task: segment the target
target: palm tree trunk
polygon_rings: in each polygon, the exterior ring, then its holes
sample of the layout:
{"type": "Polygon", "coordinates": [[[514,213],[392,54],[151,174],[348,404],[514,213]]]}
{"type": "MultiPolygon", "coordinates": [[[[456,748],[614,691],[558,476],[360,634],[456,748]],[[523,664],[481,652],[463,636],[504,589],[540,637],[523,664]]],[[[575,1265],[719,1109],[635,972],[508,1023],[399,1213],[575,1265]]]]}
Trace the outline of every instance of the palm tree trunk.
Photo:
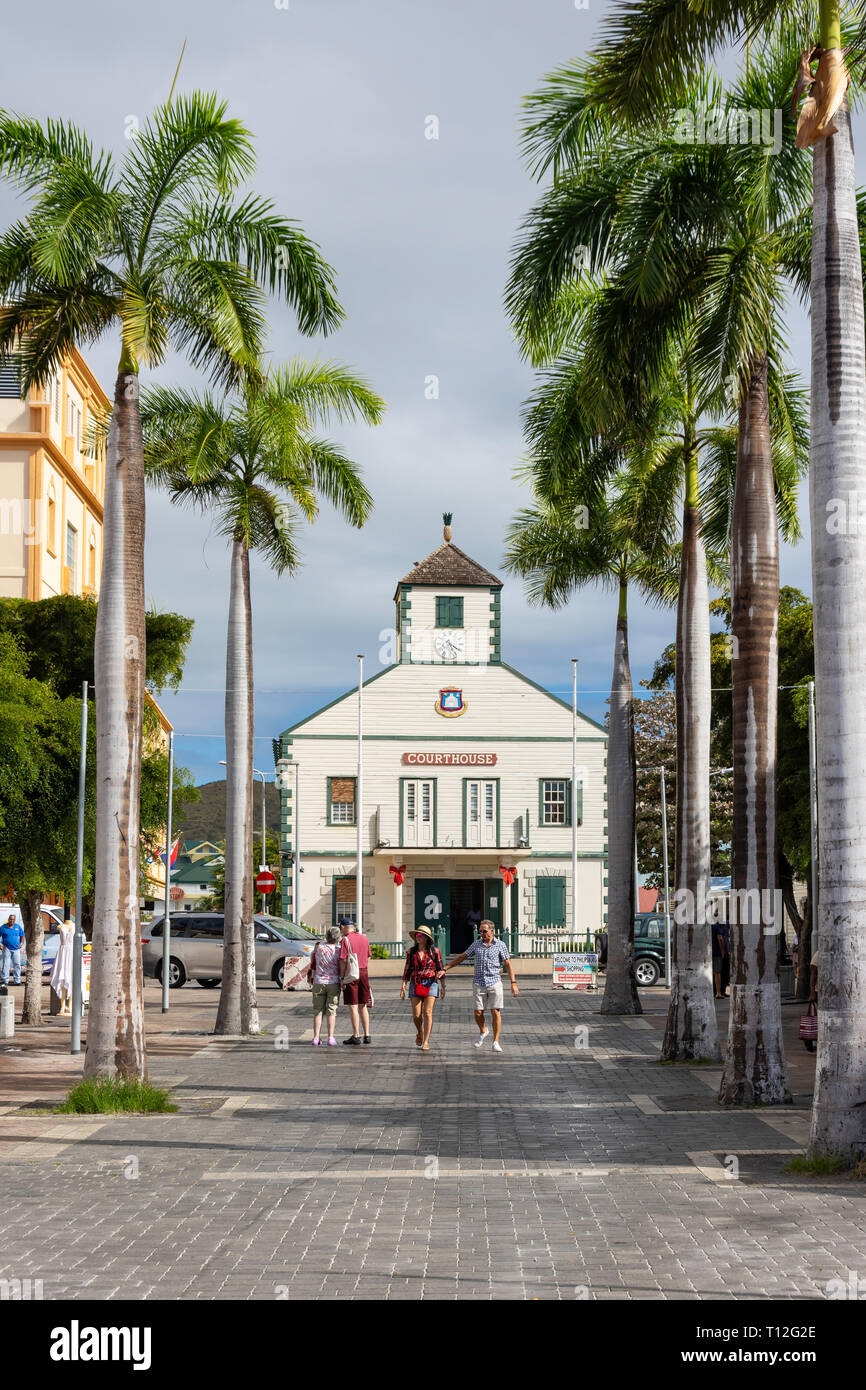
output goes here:
{"type": "Polygon", "coordinates": [[[709,785],[711,695],[709,605],[705,551],[702,536],[696,445],[690,436],[686,452],[686,496],[683,515],[681,572],[677,614],[676,656],[677,772],[673,974],[670,1004],[661,1054],[662,1060],[721,1059],[713,998],[710,930],[706,911],[710,874],[710,818],[709,785]]]}
{"type": "Polygon", "coordinates": [[[636,773],[633,693],[628,648],[627,585],[621,579],[610,704],[607,772],[609,836],[608,891],[608,955],[605,986],[600,1012],[604,1014],[642,1014],[634,972],[634,934],[635,892],[633,868],[633,853],[635,826],[636,773]]]}
{"type": "Polygon", "coordinates": [[[777,938],[784,925],[776,865],[776,735],[777,721],[779,564],[777,519],[770,430],[766,355],[754,362],[740,406],[731,549],[733,790],[732,890],[730,898],[731,972],[729,1030],[719,1100],[726,1105],[790,1103],[782,1030],[777,938]]]}
{"type": "Polygon", "coordinates": [[[107,446],[102,575],[95,636],[95,684],[97,740],[97,796],[94,913],[91,986],[84,1075],[147,1077],[144,1030],[139,901],[140,785],[144,691],[145,650],[144,557],[145,507],[144,470],[139,407],[139,379],[124,353],[119,369],[107,446]]]}
{"type": "Polygon", "coordinates": [[[42,957],[44,937],[44,928],[42,912],[43,890],[28,890],[22,895],[21,910],[25,935],[26,961],[25,986],[21,1024],[40,1025],[42,1021],[42,957]]]}
{"type": "Polygon", "coordinates": [[[866,839],[866,741],[863,737],[863,704],[866,681],[866,541],[862,500],[866,495],[866,384],[861,260],[856,210],[854,156],[847,102],[835,118],[838,133],[815,142],[813,175],[811,455],[810,484],[816,690],[820,873],[818,933],[819,967],[819,1035],[810,1146],[817,1152],[856,1155],[866,1147],[866,839]]]}
{"type": "Polygon", "coordinates": [[[225,718],[227,771],[224,933],[222,986],[215,1033],[243,1034],[259,1032],[256,997],[252,867],[252,820],[254,708],[249,553],[243,541],[235,538],[232,549],[227,649],[225,718]]]}

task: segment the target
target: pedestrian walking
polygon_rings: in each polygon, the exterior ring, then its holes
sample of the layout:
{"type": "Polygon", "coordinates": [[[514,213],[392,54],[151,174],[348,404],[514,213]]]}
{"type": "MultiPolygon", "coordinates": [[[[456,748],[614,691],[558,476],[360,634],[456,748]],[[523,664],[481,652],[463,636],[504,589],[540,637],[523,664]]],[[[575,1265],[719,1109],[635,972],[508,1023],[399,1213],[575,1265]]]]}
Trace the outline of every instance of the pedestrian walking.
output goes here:
{"type": "Polygon", "coordinates": [[[0,926],[0,944],[2,944],[2,965],[0,965],[0,980],[4,985],[8,985],[11,967],[14,985],[21,985],[21,947],[25,939],[25,934],[14,913],[8,916],[6,923],[0,926]]]}
{"type": "Polygon", "coordinates": [[[327,1014],[327,1045],[336,1047],[335,1028],[340,988],[339,959],[341,936],[340,930],[335,926],[329,926],[325,934],[325,941],[316,943],[311,960],[313,1023],[313,1046],[321,1046],[320,1032],[323,1016],[327,1014]]]}
{"type": "Polygon", "coordinates": [[[428,927],[422,925],[409,933],[415,943],[407,953],[400,993],[401,1000],[405,998],[407,982],[416,1032],[416,1045],[423,1050],[429,1050],[429,1041],[432,1029],[434,1004],[443,987],[444,969],[441,953],[435,945],[432,933],[428,927]]]}
{"type": "Polygon", "coordinates": [[[503,941],[495,937],[495,926],[490,920],[480,922],[479,938],[472,942],[467,950],[445,965],[446,972],[468,960],[474,961],[473,992],[474,1014],[480,1035],[474,1046],[480,1049],[489,1033],[485,1020],[485,1011],[490,1010],[493,1035],[493,1051],[500,1052],[501,1013],[503,1005],[503,991],[501,972],[503,964],[509,976],[512,994],[516,998],[519,992],[508,948],[503,941]]]}
{"type": "Polygon", "coordinates": [[[344,1045],[361,1045],[360,1026],[364,1029],[363,1043],[371,1044],[369,1013],[372,1000],[368,974],[368,965],[371,953],[369,939],[353,925],[347,925],[342,929],[343,937],[340,948],[339,973],[343,989],[344,1003],[348,1006],[353,1030],[352,1036],[343,1040],[344,1045]]]}

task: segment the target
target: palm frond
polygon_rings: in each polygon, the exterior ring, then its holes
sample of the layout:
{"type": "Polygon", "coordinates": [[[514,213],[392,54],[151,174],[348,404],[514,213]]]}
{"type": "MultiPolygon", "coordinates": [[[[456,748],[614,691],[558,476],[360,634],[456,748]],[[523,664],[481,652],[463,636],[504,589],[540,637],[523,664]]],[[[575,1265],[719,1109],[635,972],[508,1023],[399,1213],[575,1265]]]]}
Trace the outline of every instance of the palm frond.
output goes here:
{"type": "Polygon", "coordinates": [[[203,256],[234,260],[247,267],[251,275],[270,292],[283,298],[295,308],[302,333],[328,332],[340,325],[344,314],[337,297],[334,273],[313,241],[308,238],[296,223],[279,215],[268,200],[251,196],[238,205],[197,201],[183,211],[182,215],[165,230],[168,240],[186,241],[203,256]]]}

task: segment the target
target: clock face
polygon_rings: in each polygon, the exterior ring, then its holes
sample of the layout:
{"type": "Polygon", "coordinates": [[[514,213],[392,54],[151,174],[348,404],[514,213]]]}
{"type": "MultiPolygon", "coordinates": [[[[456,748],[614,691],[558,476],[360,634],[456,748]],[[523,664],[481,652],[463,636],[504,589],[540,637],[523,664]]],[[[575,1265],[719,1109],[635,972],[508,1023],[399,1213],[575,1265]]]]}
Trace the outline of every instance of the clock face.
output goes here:
{"type": "Polygon", "coordinates": [[[444,631],[436,634],[434,645],[437,653],[442,659],[455,659],[463,655],[464,649],[464,633],[457,631],[444,631]]]}

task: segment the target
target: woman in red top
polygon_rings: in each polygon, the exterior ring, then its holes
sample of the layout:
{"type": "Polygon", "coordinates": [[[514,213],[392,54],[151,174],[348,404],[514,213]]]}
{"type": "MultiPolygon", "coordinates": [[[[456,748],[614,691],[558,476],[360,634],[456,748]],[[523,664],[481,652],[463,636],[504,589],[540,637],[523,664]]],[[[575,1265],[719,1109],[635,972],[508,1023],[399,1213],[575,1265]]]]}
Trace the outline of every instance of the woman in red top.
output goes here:
{"type": "Polygon", "coordinates": [[[407,983],[410,983],[410,996],[416,1033],[416,1045],[423,1050],[429,1050],[429,1040],[432,1029],[434,1003],[440,992],[440,980],[445,976],[441,954],[433,943],[432,931],[424,925],[409,933],[415,943],[407,953],[400,994],[401,999],[405,999],[407,983]]]}

